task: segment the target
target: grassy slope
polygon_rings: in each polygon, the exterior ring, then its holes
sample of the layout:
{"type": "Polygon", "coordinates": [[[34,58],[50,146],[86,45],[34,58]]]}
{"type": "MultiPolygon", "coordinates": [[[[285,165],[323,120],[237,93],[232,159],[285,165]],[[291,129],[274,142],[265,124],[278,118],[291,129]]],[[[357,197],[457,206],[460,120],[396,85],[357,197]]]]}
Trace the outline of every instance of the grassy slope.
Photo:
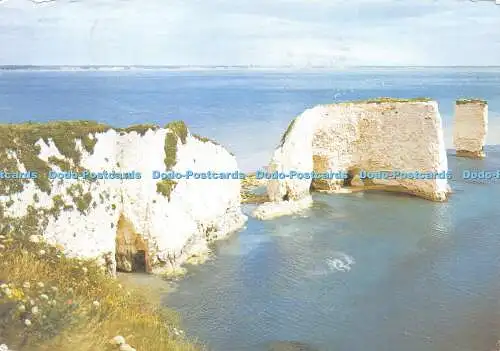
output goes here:
{"type": "MultiPolygon", "coordinates": [[[[37,219],[41,215],[33,211],[21,221],[23,226],[16,222],[11,223],[22,235],[10,233],[6,234],[2,207],[0,203],[0,267],[0,311],[0,341],[5,342],[15,350],[77,350],[81,351],[114,349],[109,344],[109,340],[116,335],[123,335],[130,344],[138,350],[195,350],[200,349],[180,336],[176,328],[177,318],[173,312],[157,307],[138,293],[129,294],[117,281],[107,277],[94,262],[67,258],[59,250],[44,244],[28,242],[27,236],[38,233],[37,219]],[[36,314],[31,311],[33,307],[39,310],[36,314]],[[43,283],[44,287],[37,287],[37,283],[43,283]],[[26,326],[26,319],[32,325],[26,326]]],[[[14,149],[25,168],[41,172],[37,184],[41,190],[50,193],[50,184],[44,175],[53,163],[67,170],[79,167],[81,154],[76,150],[76,140],[80,139],[86,151],[92,153],[96,141],[92,134],[108,131],[111,127],[89,121],[63,121],[44,124],[33,123],[0,125],[0,157],[0,169],[17,170],[17,164],[7,156],[7,150],[14,149]],[[40,148],[34,143],[41,138],[47,142],[51,137],[60,151],[70,162],[53,158],[47,163],[37,158],[40,148]]],[[[187,129],[183,121],[174,121],[164,127],[170,129],[165,142],[166,168],[170,169],[176,162],[177,141],[186,142],[187,129]]],[[[158,125],[139,125],[126,128],[115,128],[119,133],[136,132],[143,136],[148,130],[158,130],[158,125]]],[[[9,188],[0,186],[0,194],[6,195],[22,191],[24,180],[9,182],[9,188]]],[[[160,191],[167,197],[175,185],[167,183],[160,191]]],[[[66,205],[57,200],[55,196],[56,210],[66,205]]],[[[83,201],[81,206],[88,207],[90,201],[83,201]]],[[[197,136],[203,142],[213,141],[197,136]]]]}
{"type": "Polygon", "coordinates": [[[117,349],[109,344],[109,340],[117,335],[125,336],[127,342],[139,351],[190,350],[198,349],[177,332],[178,316],[173,312],[162,308],[150,302],[138,292],[128,290],[121,286],[119,282],[106,276],[102,270],[93,262],[65,257],[58,249],[42,243],[34,243],[6,233],[4,228],[0,243],[0,340],[15,350],[87,351],[117,349]],[[26,320],[31,322],[31,326],[26,326],[26,320]]]}

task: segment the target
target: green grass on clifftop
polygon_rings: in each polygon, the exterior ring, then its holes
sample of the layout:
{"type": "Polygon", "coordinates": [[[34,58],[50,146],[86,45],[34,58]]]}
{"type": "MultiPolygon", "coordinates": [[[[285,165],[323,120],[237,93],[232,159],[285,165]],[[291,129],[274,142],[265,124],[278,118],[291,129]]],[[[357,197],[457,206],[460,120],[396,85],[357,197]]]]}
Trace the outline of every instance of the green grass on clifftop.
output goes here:
{"type": "Polygon", "coordinates": [[[428,102],[432,101],[432,99],[424,97],[408,98],[400,98],[382,97],[378,97],[380,98],[366,99],[367,100],[352,101],[352,103],[366,103],[370,104],[391,103],[403,103],[422,102],[428,102]]]}
{"type": "MultiPolygon", "coordinates": [[[[82,153],[77,146],[79,140],[83,149],[91,155],[97,142],[95,134],[105,132],[112,129],[122,134],[135,132],[142,136],[150,130],[159,130],[159,126],[151,124],[143,124],[122,128],[113,128],[107,125],[91,121],[56,121],[45,123],[0,124],[0,170],[11,172],[21,171],[18,161],[24,166],[24,170],[37,172],[38,176],[34,181],[37,187],[42,191],[51,194],[51,182],[48,178],[48,172],[57,167],[63,171],[83,171],[81,164],[82,153]],[[46,162],[38,157],[42,148],[35,144],[42,139],[47,145],[51,139],[63,157],[50,156],[46,162]]],[[[187,143],[188,130],[186,124],[181,120],[168,123],[165,127],[167,131],[164,145],[166,170],[172,170],[177,161],[177,147],[179,139],[182,144],[187,143]]],[[[31,181],[27,179],[13,179],[7,182],[0,182],[0,195],[10,195],[22,192],[26,183],[31,181]]],[[[90,194],[79,190],[77,195],[72,196],[77,209],[83,213],[88,209],[92,201],[90,194]]],[[[157,187],[158,192],[168,197],[175,186],[176,182],[158,182],[157,187]]],[[[195,135],[195,137],[204,142],[211,142],[218,145],[214,140],[195,135]]],[[[55,211],[61,209],[60,205],[55,211]]],[[[3,206],[0,211],[4,210],[3,206]]],[[[63,208],[67,208],[66,204],[63,208]]]]}
{"type": "Polygon", "coordinates": [[[123,336],[128,344],[139,351],[189,351],[198,349],[184,337],[184,332],[177,330],[179,318],[177,314],[154,303],[142,293],[107,276],[95,262],[66,257],[58,248],[8,232],[7,227],[0,228],[0,340],[8,345],[10,349],[18,351],[105,351],[117,350],[118,347],[110,345],[110,340],[116,336],[123,336]]]}
{"type": "Polygon", "coordinates": [[[167,124],[167,125],[164,127],[169,129],[181,140],[182,144],[185,144],[187,140],[188,130],[186,125],[183,121],[177,120],[179,121],[174,121],[167,124]]]}
{"type": "Polygon", "coordinates": [[[201,136],[197,134],[193,134],[193,137],[199,140],[199,141],[206,142],[210,142],[216,145],[220,145],[220,144],[212,139],[211,139],[207,137],[201,136]]]}
{"type": "Polygon", "coordinates": [[[470,98],[465,98],[461,99],[458,99],[456,102],[457,105],[470,104],[474,104],[487,105],[487,101],[485,100],[470,98]]]}
{"type": "Polygon", "coordinates": [[[122,133],[128,133],[135,132],[139,134],[140,136],[144,136],[149,130],[155,131],[161,128],[157,125],[151,124],[138,124],[140,125],[135,125],[123,128],[115,129],[119,132],[122,133]]]}
{"type": "MultiPolygon", "coordinates": [[[[221,146],[221,144],[214,140],[207,137],[201,136],[197,134],[192,134],[193,137],[202,142],[209,142],[215,145],[221,146]]],[[[226,149],[230,154],[230,155],[235,156],[233,152],[230,152],[230,151],[226,149]]]]}
{"type": "MultiPolygon", "coordinates": [[[[124,128],[116,128],[93,121],[77,120],[74,121],[55,121],[44,123],[0,124],[0,170],[14,172],[21,170],[15,158],[23,165],[25,170],[38,172],[38,177],[34,181],[39,189],[50,194],[51,186],[47,174],[55,166],[64,171],[74,170],[79,171],[84,170],[80,165],[82,155],[76,144],[79,140],[83,149],[91,155],[97,142],[94,134],[105,132],[112,128],[121,134],[135,132],[142,136],[149,130],[158,130],[159,126],[151,124],[145,124],[135,125],[124,128]],[[47,145],[51,139],[64,158],[59,158],[52,155],[47,162],[39,158],[41,149],[36,143],[42,139],[47,145]]],[[[23,191],[24,185],[30,181],[26,179],[13,179],[8,182],[0,182],[0,195],[9,195],[23,191]]],[[[171,122],[167,126],[184,144],[187,136],[187,128],[182,121],[171,122]]],[[[173,140],[168,140],[168,144],[171,149],[174,145],[173,140]]],[[[175,156],[175,151],[171,155],[175,156]]]]}
{"type": "Polygon", "coordinates": [[[167,170],[171,170],[176,163],[177,157],[177,145],[179,138],[184,145],[187,140],[187,133],[188,135],[187,127],[183,121],[174,121],[167,124],[165,128],[169,130],[166,135],[164,148],[165,154],[165,165],[167,170]]]}
{"type": "MultiPolygon", "coordinates": [[[[12,172],[18,171],[19,167],[15,158],[9,156],[9,150],[15,154],[26,170],[37,171],[39,176],[35,181],[36,185],[44,192],[50,193],[50,184],[47,174],[51,168],[48,163],[39,158],[40,148],[36,143],[40,139],[48,143],[51,138],[61,154],[76,166],[80,163],[81,154],[76,147],[76,139],[81,140],[82,146],[87,152],[92,153],[97,139],[91,137],[93,133],[107,131],[110,127],[96,122],[84,121],[62,121],[60,122],[12,124],[0,124],[0,169],[12,172]]],[[[0,182],[0,195],[10,194],[22,191],[24,185],[28,180],[17,179],[7,182],[0,182]]]]}

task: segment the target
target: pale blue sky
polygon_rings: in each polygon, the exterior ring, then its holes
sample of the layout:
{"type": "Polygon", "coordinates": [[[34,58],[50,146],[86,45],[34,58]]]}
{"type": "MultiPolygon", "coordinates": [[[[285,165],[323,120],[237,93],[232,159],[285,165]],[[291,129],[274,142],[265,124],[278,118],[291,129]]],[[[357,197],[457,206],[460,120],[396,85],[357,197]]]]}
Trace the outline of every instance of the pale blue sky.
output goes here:
{"type": "Polygon", "coordinates": [[[500,65],[500,6],[493,1],[447,0],[204,0],[59,0],[48,2],[41,0],[0,0],[0,64],[73,65],[101,64],[106,65],[262,65],[270,66],[291,65],[303,66],[309,65],[500,65]]]}

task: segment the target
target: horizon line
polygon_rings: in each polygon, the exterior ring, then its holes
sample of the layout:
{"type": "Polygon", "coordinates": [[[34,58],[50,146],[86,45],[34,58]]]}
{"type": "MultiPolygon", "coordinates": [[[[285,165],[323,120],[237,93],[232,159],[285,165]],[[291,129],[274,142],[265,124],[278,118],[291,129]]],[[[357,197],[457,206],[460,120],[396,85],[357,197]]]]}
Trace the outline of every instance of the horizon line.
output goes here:
{"type": "Polygon", "coordinates": [[[50,68],[54,69],[61,68],[172,68],[242,68],[253,69],[251,68],[264,69],[331,69],[366,68],[500,68],[500,65],[344,65],[338,66],[316,65],[251,65],[216,65],[160,65],[134,64],[132,65],[124,64],[50,64],[46,65],[42,64],[0,64],[0,69],[13,69],[46,68],[50,68]]]}

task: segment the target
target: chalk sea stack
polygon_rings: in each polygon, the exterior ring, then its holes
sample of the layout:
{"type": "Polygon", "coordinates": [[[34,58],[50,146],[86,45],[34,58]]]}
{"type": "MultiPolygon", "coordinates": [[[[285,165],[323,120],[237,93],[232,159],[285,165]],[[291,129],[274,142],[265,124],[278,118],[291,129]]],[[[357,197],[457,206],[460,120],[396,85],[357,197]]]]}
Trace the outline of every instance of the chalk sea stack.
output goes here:
{"type": "Polygon", "coordinates": [[[441,120],[437,102],[424,98],[404,99],[380,98],[371,100],[358,101],[316,106],[307,110],[294,119],[283,136],[280,144],[275,151],[268,170],[288,173],[292,171],[305,172],[343,171],[349,174],[349,179],[272,179],[268,181],[267,190],[270,201],[259,206],[254,212],[254,216],[261,219],[267,219],[296,212],[310,205],[312,201],[310,189],[331,192],[345,192],[345,185],[362,186],[410,194],[433,201],[445,201],[451,191],[446,178],[422,179],[358,179],[359,172],[363,171],[446,172],[448,167],[441,120]]]}
{"type": "Polygon", "coordinates": [[[484,147],[488,129],[488,106],[487,101],[475,99],[461,99],[456,101],[455,108],[454,130],[453,137],[454,146],[456,150],[456,155],[460,157],[481,158],[485,157],[484,147]]]}

